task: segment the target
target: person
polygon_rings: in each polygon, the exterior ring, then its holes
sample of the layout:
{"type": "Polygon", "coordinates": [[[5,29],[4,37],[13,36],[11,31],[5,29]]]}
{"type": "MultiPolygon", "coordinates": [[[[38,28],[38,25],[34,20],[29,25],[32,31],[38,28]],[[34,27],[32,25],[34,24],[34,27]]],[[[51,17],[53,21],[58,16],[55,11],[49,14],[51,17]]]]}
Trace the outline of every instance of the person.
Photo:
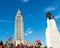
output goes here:
{"type": "Polygon", "coordinates": [[[30,45],[30,48],[33,48],[33,45],[30,45]]]}

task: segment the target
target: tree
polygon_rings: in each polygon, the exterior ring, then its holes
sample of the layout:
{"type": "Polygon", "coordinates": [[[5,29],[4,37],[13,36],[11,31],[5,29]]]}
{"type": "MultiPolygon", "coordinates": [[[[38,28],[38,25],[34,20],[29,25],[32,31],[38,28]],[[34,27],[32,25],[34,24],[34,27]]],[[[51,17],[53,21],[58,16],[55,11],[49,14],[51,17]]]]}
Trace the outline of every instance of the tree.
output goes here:
{"type": "Polygon", "coordinates": [[[2,45],[3,47],[3,42],[1,40],[0,42],[0,47],[2,45]]]}
{"type": "Polygon", "coordinates": [[[47,44],[46,46],[43,48],[47,48],[47,44]]]}

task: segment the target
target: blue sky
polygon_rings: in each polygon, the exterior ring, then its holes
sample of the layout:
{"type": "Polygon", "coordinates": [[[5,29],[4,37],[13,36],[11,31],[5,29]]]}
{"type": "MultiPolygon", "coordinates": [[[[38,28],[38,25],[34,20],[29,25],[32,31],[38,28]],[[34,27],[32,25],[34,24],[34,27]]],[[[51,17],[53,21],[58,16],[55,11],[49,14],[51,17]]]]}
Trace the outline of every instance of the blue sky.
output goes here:
{"type": "Polygon", "coordinates": [[[46,11],[49,11],[54,15],[56,22],[59,33],[60,31],[60,2],[59,4],[60,0],[0,0],[0,40],[3,40],[5,42],[7,40],[7,36],[9,35],[13,36],[11,37],[14,38],[14,29],[15,23],[14,25],[15,21],[15,17],[18,10],[19,8],[21,10],[23,18],[24,24],[24,28],[25,40],[29,40],[30,42],[34,42],[36,40],[40,39],[42,44],[45,45],[46,45],[45,33],[46,27],[47,29],[46,16],[46,11]]]}

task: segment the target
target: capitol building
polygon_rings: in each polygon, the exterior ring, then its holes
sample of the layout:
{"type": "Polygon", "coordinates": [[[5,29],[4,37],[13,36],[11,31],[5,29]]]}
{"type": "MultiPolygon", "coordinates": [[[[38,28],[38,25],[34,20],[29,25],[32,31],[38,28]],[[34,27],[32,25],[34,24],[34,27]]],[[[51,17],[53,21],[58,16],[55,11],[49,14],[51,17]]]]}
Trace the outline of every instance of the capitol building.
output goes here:
{"type": "Polygon", "coordinates": [[[31,45],[31,43],[29,41],[25,41],[24,38],[24,29],[23,25],[24,27],[23,22],[23,18],[21,14],[21,10],[20,12],[19,8],[15,18],[15,25],[14,38],[14,43],[17,47],[17,45],[23,43],[24,44],[31,45]]]}

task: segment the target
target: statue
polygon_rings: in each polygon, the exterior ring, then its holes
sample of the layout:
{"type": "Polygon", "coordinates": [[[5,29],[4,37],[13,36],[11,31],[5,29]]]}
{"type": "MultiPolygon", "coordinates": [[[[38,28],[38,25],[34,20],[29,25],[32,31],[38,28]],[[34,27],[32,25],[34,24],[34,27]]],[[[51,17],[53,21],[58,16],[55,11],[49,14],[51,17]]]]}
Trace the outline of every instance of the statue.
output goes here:
{"type": "Polygon", "coordinates": [[[48,10],[46,13],[46,19],[47,17],[50,21],[50,19],[54,19],[54,18],[50,12],[48,10]]]}

